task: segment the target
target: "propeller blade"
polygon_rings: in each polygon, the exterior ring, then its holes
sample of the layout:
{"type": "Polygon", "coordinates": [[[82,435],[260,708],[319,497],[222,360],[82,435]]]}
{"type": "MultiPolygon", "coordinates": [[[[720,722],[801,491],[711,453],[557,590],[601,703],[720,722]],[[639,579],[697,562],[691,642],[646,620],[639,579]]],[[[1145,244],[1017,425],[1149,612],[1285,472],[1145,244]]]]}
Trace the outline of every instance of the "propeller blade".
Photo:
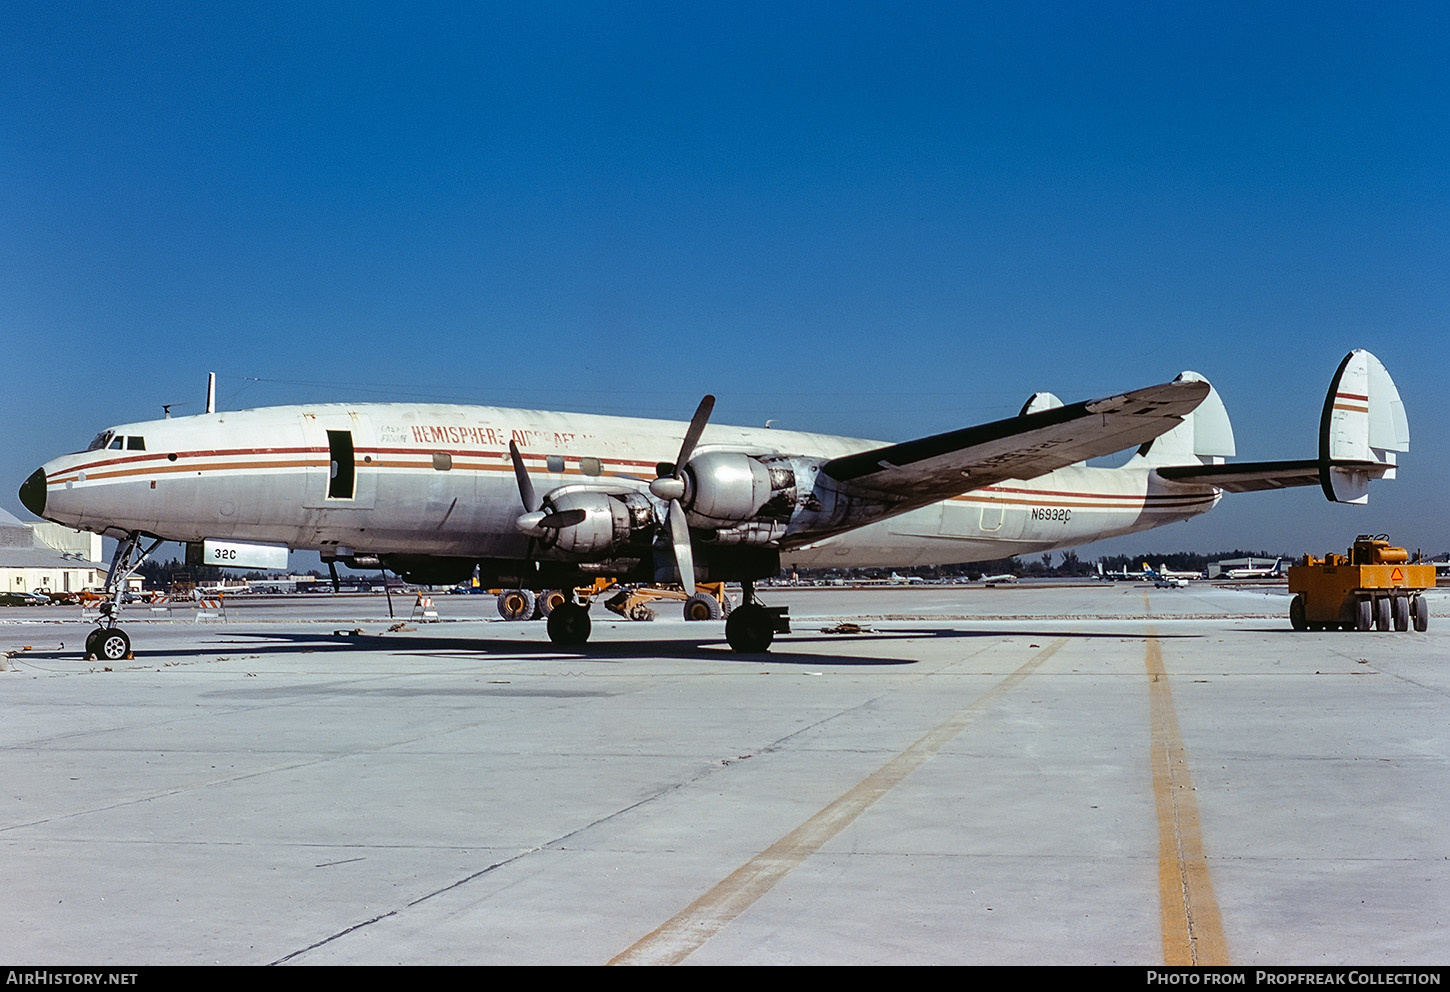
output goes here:
{"type": "Polygon", "coordinates": [[[674,502],[684,499],[686,488],[684,472],[687,464],[713,410],[715,396],[707,394],[702,399],[686,431],[676,463],[661,463],[658,469],[659,475],[650,484],[650,491],[659,499],[674,502]]]}
{"type": "Polygon", "coordinates": [[[573,526],[583,522],[587,517],[587,511],[581,508],[577,508],[549,513],[539,522],[538,526],[545,529],[561,529],[573,526]]]}
{"type": "Polygon", "coordinates": [[[533,511],[520,515],[515,522],[517,530],[534,538],[543,530],[559,530],[579,524],[587,518],[585,509],[577,508],[568,510],[553,512],[542,510],[533,511]]]}
{"type": "Polygon", "coordinates": [[[683,472],[713,410],[715,399],[713,395],[707,394],[702,399],[691,421],[675,463],[675,476],[679,477],[683,472]]]}
{"type": "Polygon", "coordinates": [[[537,499],[528,473],[523,463],[521,454],[515,441],[510,439],[509,446],[509,452],[524,509],[530,513],[538,511],[542,504],[537,499]]]}
{"type": "Polygon", "coordinates": [[[692,549],[688,525],[681,503],[677,499],[670,502],[668,518],[676,561],[680,576],[681,584],[687,596],[693,596],[696,591],[692,549]]]}

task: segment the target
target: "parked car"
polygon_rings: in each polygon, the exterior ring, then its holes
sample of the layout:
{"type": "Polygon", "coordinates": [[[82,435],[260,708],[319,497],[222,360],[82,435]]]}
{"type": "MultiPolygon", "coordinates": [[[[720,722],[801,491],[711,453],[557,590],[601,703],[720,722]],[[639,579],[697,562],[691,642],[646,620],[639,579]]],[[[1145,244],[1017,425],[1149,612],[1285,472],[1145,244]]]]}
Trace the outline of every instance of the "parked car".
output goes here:
{"type": "Polygon", "coordinates": [[[49,597],[33,592],[5,592],[0,594],[0,606],[35,606],[46,605],[50,603],[49,597]]]}

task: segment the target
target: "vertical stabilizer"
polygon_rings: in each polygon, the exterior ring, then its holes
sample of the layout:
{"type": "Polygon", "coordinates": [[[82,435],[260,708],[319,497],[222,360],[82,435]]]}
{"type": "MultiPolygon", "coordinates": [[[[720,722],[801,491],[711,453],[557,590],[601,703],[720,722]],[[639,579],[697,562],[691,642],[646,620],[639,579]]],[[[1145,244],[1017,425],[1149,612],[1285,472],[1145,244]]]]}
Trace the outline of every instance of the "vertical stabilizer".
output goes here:
{"type": "Polygon", "coordinates": [[[1354,350],[1343,359],[1331,382],[1324,404],[1320,428],[1320,480],[1324,493],[1332,502],[1367,503],[1370,478],[1394,478],[1397,452],[1409,451],[1408,421],[1398,390],[1382,363],[1367,350],[1354,350]]]}
{"type": "MultiPolygon", "coordinates": [[[[1235,454],[1235,440],[1226,409],[1219,395],[1210,384],[1208,394],[1195,410],[1177,426],[1141,446],[1137,454],[1145,464],[1154,467],[1176,465],[1217,465],[1235,454]]],[[[1193,371],[1184,371],[1174,381],[1194,381],[1208,383],[1204,377],[1193,371]]]]}

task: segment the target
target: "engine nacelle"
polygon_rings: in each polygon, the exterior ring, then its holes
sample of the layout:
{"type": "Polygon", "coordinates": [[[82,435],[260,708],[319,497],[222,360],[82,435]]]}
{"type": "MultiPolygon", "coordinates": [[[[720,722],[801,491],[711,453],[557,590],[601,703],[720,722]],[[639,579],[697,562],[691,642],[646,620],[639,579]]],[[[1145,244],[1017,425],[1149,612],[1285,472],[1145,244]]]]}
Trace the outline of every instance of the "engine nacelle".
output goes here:
{"type": "Polygon", "coordinates": [[[582,510],[584,517],[580,522],[564,527],[543,531],[542,546],[583,558],[602,558],[616,555],[635,545],[641,552],[648,548],[656,527],[654,512],[649,499],[640,492],[605,492],[597,490],[564,488],[548,494],[544,499],[545,510],[551,513],[582,510]]]}
{"type": "Polygon", "coordinates": [[[740,452],[714,451],[702,453],[691,459],[686,468],[688,486],[684,504],[691,527],[703,529],[727,528],[737,523],[755,518],[771,504],[778,503],[788,517],[795,492],[794,471],[787,462],[767,464],[760,459],[740,452]]]}

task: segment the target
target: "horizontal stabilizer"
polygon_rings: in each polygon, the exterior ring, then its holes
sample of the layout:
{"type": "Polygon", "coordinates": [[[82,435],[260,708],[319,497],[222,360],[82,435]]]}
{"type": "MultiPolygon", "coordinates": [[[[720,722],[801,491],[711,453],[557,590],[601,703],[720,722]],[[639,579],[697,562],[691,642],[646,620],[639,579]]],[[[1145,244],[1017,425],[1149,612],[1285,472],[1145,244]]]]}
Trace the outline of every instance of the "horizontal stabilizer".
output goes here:
{"type": "Polygon", "coordinates": [[[1226,492],[1251,492],[1320,484],[1320,463],[1318,459],[1304,459],[1208,465],[1163,466],[1157,469],[1158,475],[1167,480],[1211,485],[1226,492]]]}

